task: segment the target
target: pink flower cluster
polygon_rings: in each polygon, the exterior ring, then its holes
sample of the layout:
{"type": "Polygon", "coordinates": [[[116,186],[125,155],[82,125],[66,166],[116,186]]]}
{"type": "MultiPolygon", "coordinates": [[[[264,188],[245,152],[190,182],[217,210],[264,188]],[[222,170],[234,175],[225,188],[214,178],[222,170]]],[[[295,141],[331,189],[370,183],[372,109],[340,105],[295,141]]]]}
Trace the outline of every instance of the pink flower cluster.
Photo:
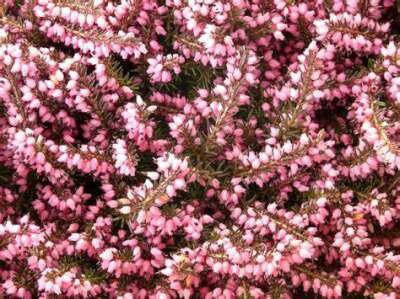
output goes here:
{"type": "Polygon", "coordinates": [[[395,299],[400,297],[400,5],[393,0],[270,0],[18,0],[0,0],[0,298],[79,298],[154,299],[191,298],[222,299],[245,298],[358,298],[395,299]]]}

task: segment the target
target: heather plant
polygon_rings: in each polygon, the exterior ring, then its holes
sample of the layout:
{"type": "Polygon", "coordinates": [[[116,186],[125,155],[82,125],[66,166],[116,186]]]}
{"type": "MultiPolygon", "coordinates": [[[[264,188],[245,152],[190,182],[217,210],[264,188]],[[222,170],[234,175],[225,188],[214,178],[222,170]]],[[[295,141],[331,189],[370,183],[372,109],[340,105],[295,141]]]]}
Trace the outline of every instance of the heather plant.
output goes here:
{"type": "Polygon", "coordinates": [[[392,0],[0,0],[0,298],[116,298],[120,299],[217,298],[358,298],[395,299],[400,297],[400,3],[392,0]]]}

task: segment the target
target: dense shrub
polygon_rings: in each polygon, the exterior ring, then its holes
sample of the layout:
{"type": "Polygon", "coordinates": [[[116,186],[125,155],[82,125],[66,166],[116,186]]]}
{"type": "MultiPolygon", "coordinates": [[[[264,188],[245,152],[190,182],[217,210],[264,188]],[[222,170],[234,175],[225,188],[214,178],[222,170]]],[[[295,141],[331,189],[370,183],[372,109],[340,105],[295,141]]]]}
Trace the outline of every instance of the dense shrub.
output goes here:
{"type": "Polygon", "coordinates": [[[0,298],[252,298],[354,297],[397,298],[400,291],[400,50],[398,31],[400,10],[392,0],[121,0],[0,0],[0,298]]]}

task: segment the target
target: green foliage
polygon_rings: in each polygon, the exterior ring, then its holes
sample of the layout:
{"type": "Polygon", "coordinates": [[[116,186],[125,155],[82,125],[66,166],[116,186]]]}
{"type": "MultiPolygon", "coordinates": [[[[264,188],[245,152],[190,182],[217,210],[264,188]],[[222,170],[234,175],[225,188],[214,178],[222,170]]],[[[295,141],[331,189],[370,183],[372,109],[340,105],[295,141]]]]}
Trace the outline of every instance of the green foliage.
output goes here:
{"type": "Polygon", "coordinates": [[[165,48],[167,52],[172,52],[173,50],[173,44],[175,40],[178,33],[178,29],[176,25],[175,27],[174,20],[174,13],[171,9],[166,16],[164,18],[165,29],[167,33],[167,35],[163,37],[160,37],[159,41],[165,48]]]}
{"type": "Polygon", "coordinates": [[[19,195],[15,204],[15,209],[19,211],[24,214],[29,214],[32,218],[33,219],[38,219],[36,212],[32,207],[32,201],[36,200],[37,195],[36,194],[36,185],[41,182],[41,177],[35,172],[31,172],[28,174],[27,181],[27,186],[26,191],[20,194],[19,195]]]}
{"type": "Polygon", "coordinates": [[[213,81],[219,74],[219,72],[204,66],[200,63],[198,63],[192,60],[187,60],[181,67],[182,70],[180,74],[173,76],[173,80],[167,84],[160,84],[158,88],[160,91],[172,94],[177,93],[185,96],[190,99],[196,98],[197,94],[197,90],[201,88],[207,89],[211,89],[213,81]]]}
{"type": "Polygon", "coordinates": [[[11,178],[14,172],[10,169],[7,167],[3,165],[0,165],[0,186],[10,187],[9,184],[11,178]]]}
{"type": "Polygon", "coordinates": [[[87,280],[94,284],[99,284],[105,281],[108,276],[107,272],[103,271],[98,265],[95,261],[91,261],[87,256],[62,256],[59,261],[58,270],[60,273],[64,273],[75,267],[79,267],[81,271],[82,277],[87,280]]]}
{"type": "Polygon", "coordinates": [[[187,192],[186,192],[179,190],[178,193],[177,197],[173,201],[163,205],[161,208],[163,215],[167,216],[169,218],[176,216],[177,212],[182,209],[183,205],[195,199],[199,199],[201,200],[205,198],[205,192],[204,187],[202,187],[199,183],[195,182],[192,182],[188,187],[188,188],[187,192]]]}
{"type": "Polygon", "coordinates": [[[118,59],[114,56],[112,56],[104,61],[107,71],[111,77],[115,79],[119,85],[128,87],[134,92],[138,92],[139,90],[139,86],[136,78],[131,68],[128,70],[124,68],[125,61],[124,64],[118,59]]]}
{"type": "Polygon", "coordinates": [[[169,137],[169,134],[170,130],[168,125],[167,122],[163,121],[157,121],[157,126],[155,130],[154,135],[156,139],[165,139],[169,137]]]}
{"type": "Polygon", "coordinates": [[[37,287],[37,281],[39,274],[29,269],[28,265],[24,264],[19,266],[13,281],[13,282],[16,286],[25,288],[29,290],[32,294],[34,296],[35,296],[37,287]]]}

